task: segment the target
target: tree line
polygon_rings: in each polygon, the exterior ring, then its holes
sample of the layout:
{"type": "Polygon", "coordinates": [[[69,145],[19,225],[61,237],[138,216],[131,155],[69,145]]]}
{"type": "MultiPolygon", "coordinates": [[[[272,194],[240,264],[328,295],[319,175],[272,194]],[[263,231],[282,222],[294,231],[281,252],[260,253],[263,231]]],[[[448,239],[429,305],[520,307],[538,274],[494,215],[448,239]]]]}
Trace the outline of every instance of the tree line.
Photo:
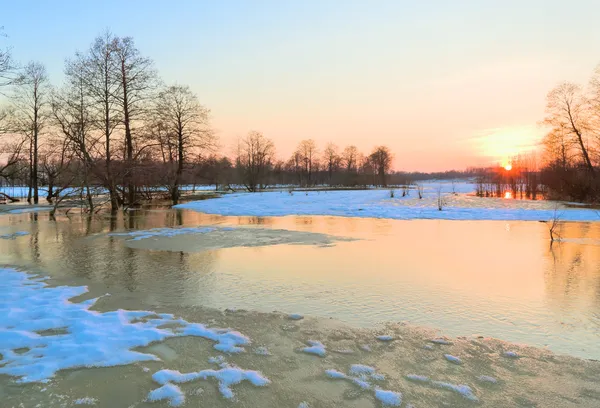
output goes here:
{"type": "Polygon", "coordinates": [[[252,193],[273,184],[293,184],[307,186],[322,184],[351,186],[362,185],[387,185],[393,156],[386,146],[378,146],[365,156],[354,145],[341,149],[330,143],[321,151],[312,139],[302,140],[288,161],[277,159],[274,143],[259,132],[253,130],[239,140],[232,157],[217,153],[217,138],[210,124],[210,110],[200,103],[196,94],[186,85],[164,83],[160,78],[152,60],[141,53],[131,37],[119,37],[107,31],[95,39],[87,50],[76,53],[65,61],[63,85],[52,87],[44,64],[33,61],[19,67],[12,59],[10,49],[0,49],[0,92],[8,102],[0,111],[0,133],[2,137],[0,179],[9,184],[28,186],[28,202],[39,203],[42,184],[48,201],[56,203],[67,197],[77,197],[93,211],[94,207],[105,204],[114,212],[119,208],[133,206],[162,190],[174,204],[180,201],[183,185],[208,183],[223,186],[241,186],[252,193]],[[98,202],[98,191],[102,191],[107,201],[98,202]]]}

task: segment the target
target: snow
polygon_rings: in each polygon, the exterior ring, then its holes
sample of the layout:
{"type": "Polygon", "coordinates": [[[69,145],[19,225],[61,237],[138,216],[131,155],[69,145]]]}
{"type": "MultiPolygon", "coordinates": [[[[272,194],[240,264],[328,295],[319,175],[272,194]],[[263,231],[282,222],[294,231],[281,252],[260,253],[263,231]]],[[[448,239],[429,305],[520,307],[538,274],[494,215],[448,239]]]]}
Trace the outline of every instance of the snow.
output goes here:
{"type": "Polygon", "coordinates": [[[402,394],[397,392],[390,391],[378,389],[375,389],[375,398],[379,400],[385,406],[401,406],[402,400],[402,394]]]}
{"type": "Polygon", "coordinates": [[[0,235],[0,239],[14,239],[21,236],[25,236],[29,234],[29,232],[25,231],[17,231],[17,232],[0,235]]]}
{"type": "Polygon", "coordinates": [[[150,311],[133,311],[121,310],[102,312],[89,310],[99,298],[77,303],[69,302],[71,298],[87,293],[87,287],[63,286],[51,287],[41,278],[9,268],[0,268],[0,356],[0,374],[18,377],[17,383],[47,382],[60,370],[82,367],[104,367],[159,360],[156,355],[133,350],[173,337],[184,336],[201,337],[215,342],[213,348],[226,353],[238,353],[244,351],[243,346],[250,344],[250,339],[241,333],[228,329],[209,328],[199,323],[190,323],[167,314],[156,314],[150,311]],[[18,354],[14,349],[28,349],[18,354]]]}
{"type": "Polygon", "coordinates": [[[304,316],[300,314],[294,313],[287,315],[287,317],[288,319],[293,320],[300,320],[304,318],[304,316]]]}
{"type": "Polygon", "coordinates": [[[400,393],[381,389],[373,385],[372,382],[383,381],[384,379],[384,375],[377,373],[376,368],[370,366],[359,364],[352,364],[347,374],[334,369],[329,369],[325,371],[326,376],[332,379],[337,379],[349,381],[364,390],[374,390],[375,396],[384,406],[400,406],[402,401],[402,394],[400,393]]]}
{"type": "MultiPolygon", "coordinates": [[[[159,237],[170,237],[187,234],[203,234],[215,231],[218,228],[210,227],[184,227],[182,228],[156,228],[148,230],[137,230],[119,233],[109,233],[108,236],[117,236],[130,237],[129,241],[137,241],[150,238],[159,237]]],[[[221,230],[231,230],[234,228],[225,228],[221,230]]]]}
{"type": "Polygon", "coordinates": [[[371,352],[371,347],[369,345],[365,344],[360,346],[360,349],[367,352],[371,352]]]}
{"type": "MultiPolygon", "coordinates": [[[[475,191],[475,186],[468,183],[461,183],[456,190],[461,193],[457,195],[452,194],[449,186],[443,186],[443,193],[448,200],[442,211],[438,211],[436,183],[426,184],[424,200],[418,200],[413,191],[412,196],[391,198],[388,190],[362,190],[312,191],[301,194],[283,194],[279,192],[245,193],[228,194],[216,199],[194,201],[178,205],[177,208],[188,209],[206,213],[230,216],[265,216],[312,215],[375,218],[402,219],[494,220],[546,221],[552,219],[555,212],[552,203],[547,201],[517,200],[509,200],[497,198],[485,198],[466,196],[464,192],[475,191]]],[[[562,221],[600,221],[600,214],[593,209],[571,208],[561,208],[560,212],[562,221]]]]}
{"type": "Polygon", "coordinates": [[[477,377],[477,378],[480,382],[485,383],[497,384],[498,382],[499,381],[495,378],[490,376],[482,375],[480,376],[477,377]]]}
{"type": "Polygon", "coordinates": [[[437,344],[444,345],[452,345],[452,342],[442,338],[438,338],[430,340],[430,342],[437,344]]]}
{"type": "Polygon", "coordinates": [[[310,408],[310,406],[308,402],[305,401],[301,402],[298,406],[298,408],[310,408]]]}
{"type": "Polygon", "coordinates": [[[252,370],[245,370],[238,367],[228,365],[218,370],[209,369],[183,374],[178,371],[172,370],[161,370],[155,373],[152,377],[155,382],[164,386],[173,383],[184,383],[196,380],[206,380],[210,378],[216,379],[219,384],[219,390],[224,398],[231,399],[235,396],[230,386],[246,381],[255,386],[265,386],[270,384],[270,380],[263,376],[260,372],[252,370]]]}
{"type": "Polygon", "coordinates": [[[503,356],[508,358],[512,358],[514,359],[519,358],[519,354],[513,351],[507,351],[503,353],[503,356]]]}
{"type": "Polygon", "coordinates": [[[446,382],[438,381],[432,381],[429,377],[420,375],[410,374],[405,377],[409,380],[418,383],[426,385],[430,385],[434,387],[446,390],[452,391],[460,395],[464,398],[471,401],[478,401],[478,398],[474,394],[472,389],[468,385],[460,384],[454,384],[446,382]]]}
{"type": "Polygon", "coordinates": [[[308,340],[309,347],[306,347],[302,349],[303,352],[320,356],[320,357],[324,357],[326,355],[326,351],[325,347],[321,342],[312,340],[308,340]]]}
{"type": "Polygon", "coordinates": [[[171,384],[164,384],[164,385],[150,392],[147,397],[148,401],[157,402],[155,401],[167,400],[170,406],[174,406],[175,407],[183,405],[185,401],[185,395],[178,386],[171,384]]]}
{"type": "Polygon", "coordinates": [[[379,340],[381,341],[388,342],[394,340],[394,337],[390,335],[381,335],[376,337],[378,341],[379,340]]]}
{"type": "Polygon", "coordinates": [[[6,211],[6,213],[13,214],[17,214],[35,212],[45,211],[49,211],[51,207],[20,207],[22,208],[18,208],[6,211]]]}
{"type": "Polygon", "coordinates": [[[445,359],[450,362],[454,364],[460,365],[462,364],[462,360],[458,357],[448,354],[444,354],[445,359]]]}
{"type": "Polygon", "coordinates": [[[97,399],[88,397],[83,397],[85,398],[80,398],[75,400],[73,403],[73,404],[78,405],[94,405],[97,403],[97,399]]]}
{"type": "Polygon", "coordinates": [[[268,347],[260,346],[258,347],[257,347],[253,350],[255,355],[269,356],[271,355],[270,351],[266,348],[268,347]]]}

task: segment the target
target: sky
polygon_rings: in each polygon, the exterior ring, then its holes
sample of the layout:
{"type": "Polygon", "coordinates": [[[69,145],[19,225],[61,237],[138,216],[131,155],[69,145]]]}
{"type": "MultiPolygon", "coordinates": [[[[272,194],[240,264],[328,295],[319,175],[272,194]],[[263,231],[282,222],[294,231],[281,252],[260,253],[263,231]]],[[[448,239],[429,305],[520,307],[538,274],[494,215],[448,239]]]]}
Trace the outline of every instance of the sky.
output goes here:
{"type": "Polygon", "coordinates": [[[539,124],[544,116],[545,96],[552,87],[565,80],[585,84],[600,59],[600,2],[595,0],[420,0],[211,0],[170,1],[144,0],[62,1],[0,0],[0,24],[8,38],[0,38],[0,46],[10,46],[16,61],[36,60],[45,63],[53,83],[61,84],[65,59],[89,48],[94,38],[108,28],[117,36],[132,36],[141,52],[155,61],[156,67],[165,83],[188,84],[212,114],[212,124],[219,136],[222,152],[231,153],[236,140],[255,129],[274,141],[279,156],[287,160],[302,139],[314,139],[322,151],[329,141],[341,147],[353,144],[367,154],[375,145],[388,145],[394,154],[395,170],[439,171],[505,162],[510,156],[533,149],[545,132],[539,124]]]}

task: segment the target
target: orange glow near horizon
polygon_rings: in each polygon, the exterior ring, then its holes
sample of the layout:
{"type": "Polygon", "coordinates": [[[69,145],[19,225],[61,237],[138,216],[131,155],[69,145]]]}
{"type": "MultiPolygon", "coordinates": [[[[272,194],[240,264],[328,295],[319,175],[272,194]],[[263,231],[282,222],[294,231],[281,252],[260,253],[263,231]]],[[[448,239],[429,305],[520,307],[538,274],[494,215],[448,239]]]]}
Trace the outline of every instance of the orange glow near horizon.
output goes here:
{"type": "Polygon", "coordinates": [[[513,197],[511,192],[510,191],[506,191],[508,192],[505,192],[504,197],[506,199],[512,199],[513,197]]]}
{"type": "Polygon", "coordinates": [[[507,172],[508,171],[512,170],[512,165],[509,163],[505,165],[504,168],[507,172]]]}

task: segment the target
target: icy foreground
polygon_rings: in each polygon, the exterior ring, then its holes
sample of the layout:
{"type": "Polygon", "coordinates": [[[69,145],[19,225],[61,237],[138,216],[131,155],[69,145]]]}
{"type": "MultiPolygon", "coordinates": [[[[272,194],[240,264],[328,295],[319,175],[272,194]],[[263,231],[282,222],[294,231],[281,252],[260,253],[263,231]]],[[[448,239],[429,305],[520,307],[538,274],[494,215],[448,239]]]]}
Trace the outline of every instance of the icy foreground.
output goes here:
{"type": "MultiPolygon", "coordinates": [[[[291,194],[284,192],[244,193],[226,195],[217,199],[194,201],[176,206],[177,208],[188,209],[206,213],[230,216],[286,216],[290,215],[317,216],[334,216],[395,219],[437,219],[460,220],[499,220],[548,221],[556,215],[551,202],[470,197],[443,190],[444,202],[442,212],[437,207],[437,193],[432,186],[426,190],[423,199],[419,201],[414,190],[409,197],[402,197],[399,190],[395,191],[394,198],[390,198],[390,191],[384,190],[325,191],[295,192],[291,194]]],[[[600,221],[600,214],[597,210],[587,209],[562,208],[556,212],[562,221],[600,221]]],[[[468,190],[464,185],[459,191],[468,190]]]]}
{"type": "Polygon", "coordinates": [[[139,361],[160,360],[154,355],[131,350],[178,336],[198,336],[215,342],[214,348],[224,353],[238,353],[244,351],[243,346],[250,344],[250,339],[238,332],[227,329],[212,329],[197,323],[191,323],[168,314],[158,314],[148,311],[134,311],[120,310],[103,313],[89,310],[98,299],[92,299],[73,304],[69,299],[87,293],[87,287],[62,286],[50,287],[40,277],[4,267],[0,272],[0,325],[0,374],[18,377],[18,383],[47,382],[60,370],[81,367],[104,367],[130,364],[139,361]]]}

